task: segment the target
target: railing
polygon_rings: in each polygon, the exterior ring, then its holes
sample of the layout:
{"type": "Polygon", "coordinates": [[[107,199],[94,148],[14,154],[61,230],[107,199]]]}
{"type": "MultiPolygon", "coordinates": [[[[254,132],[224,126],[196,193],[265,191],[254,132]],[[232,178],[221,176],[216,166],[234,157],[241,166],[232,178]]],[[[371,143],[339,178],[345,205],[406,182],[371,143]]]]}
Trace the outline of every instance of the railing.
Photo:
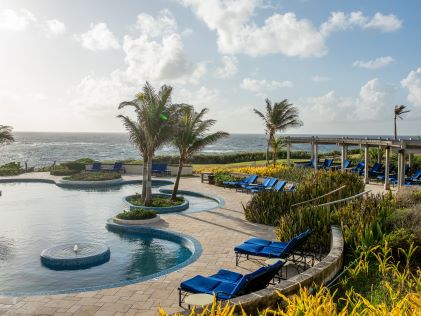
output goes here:
{"type": "Polygon", "coordinates": [[[336,189],[318,197],[312,199],[297,203],[291,205],[291,208],[297,206],[313,202],[314,201],[318,200],[322,198],[330,195],[339,191],[340,191],[346,187],[346,185],[344,185],[336,189]]]}

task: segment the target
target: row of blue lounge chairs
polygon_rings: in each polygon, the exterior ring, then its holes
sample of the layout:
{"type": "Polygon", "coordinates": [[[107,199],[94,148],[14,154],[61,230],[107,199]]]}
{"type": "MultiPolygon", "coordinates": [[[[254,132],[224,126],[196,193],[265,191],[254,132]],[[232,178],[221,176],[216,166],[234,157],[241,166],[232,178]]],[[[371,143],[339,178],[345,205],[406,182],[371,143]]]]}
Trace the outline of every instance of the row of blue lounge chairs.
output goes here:
{"type": "Polygon", "coordinates": [[[287,242],[280,242],[254,238],[248,240],[234,248],[236,255],[236,264],[238,267],[239,258],[243,256],[248,260],[250,256],[265,258],[275,258],[280,260],[272,264],[264,266],[253,272],[244,275],[229,270],[221,269],[217,273],[207,277],[198,275],[181,283],[179,289],[179,305],[181,305],[185,297],[190,293],[196,294],[203,293],[215,295],[217,300],[227,300],[238,296],[248,294],[266,288],[271,281],[279,276],[280,271],[282,272],[282,268],[290,257],[294,261],[295,255],[302,255],[298,251],[302,244],[309,238],[312,232],[309,228],[305,231],[287,242]]]}
{"type": "Polygon", "coordinates": [[[268,177],[263,180],[262,183],[256,183],[258,176],[256,175],[250,175],[238,181],[227,181],[223,182],[224,187],[233,188],[237,190],[243,191],[251,193],[256,193],[261,192],[267,190],[276,191],[274,192],[286,191],[291,192],[296,190],[296,184],[291,184],[287,187],[287,181],[278,179],[273,177],[268,177]]]}
{"type": "Polygon", "coordinates": [[[122,162],[115,162],[113,166],[110,168],[102,166],[102,163],[98,162],[94,162],[89,168],[86,168],[86,171],[96,172],[99,171],[106,171],[121,172],[125,172],[124,167],[122,162]]]}

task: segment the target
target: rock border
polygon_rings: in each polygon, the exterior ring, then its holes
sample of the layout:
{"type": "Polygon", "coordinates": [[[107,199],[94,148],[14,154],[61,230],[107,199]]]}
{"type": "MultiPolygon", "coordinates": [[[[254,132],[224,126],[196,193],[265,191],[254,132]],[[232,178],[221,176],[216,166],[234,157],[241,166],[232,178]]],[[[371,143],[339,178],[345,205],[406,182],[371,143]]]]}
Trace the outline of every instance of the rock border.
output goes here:
{"type": "MultiPolygon", "coordinates": [[[[189,202],[184,196],[184,201],[182,204],[174,206],[166,207],[156,207],[150,206],[152,207],[140,206],[129,203],[127,199],[135,195],[130,195],[123,198],[125,202],[129,205],[130,209],[130,210],[137,209],[153,210],[160,214],[169,213],[180,212],[185,210],[189,208],[189,202]]],[[[156,193],[151,195],[156,196],[170,197],[172,195],[168,194],[160,193],[156,193]]]]}
{"type": "Polygon", "coordinates": [[[78,181],[66,180],[62,179],[58,180],[56,184],[59,186],[64,187],[102,187],[107,186],[120,185],[124,183],[124,180],[121,178],[117,179],[108,180],[96,181],[78,181]]]}
{"type": "Polygon", "coordinates": [[[116,217],[113,217],[112,219],[114,223],[124,225],[145,225],[155,223],[160,221],[161,219],[159,215],[158,214],[153,218],[141,220],[132,220],[120,219],[116,217]]]}

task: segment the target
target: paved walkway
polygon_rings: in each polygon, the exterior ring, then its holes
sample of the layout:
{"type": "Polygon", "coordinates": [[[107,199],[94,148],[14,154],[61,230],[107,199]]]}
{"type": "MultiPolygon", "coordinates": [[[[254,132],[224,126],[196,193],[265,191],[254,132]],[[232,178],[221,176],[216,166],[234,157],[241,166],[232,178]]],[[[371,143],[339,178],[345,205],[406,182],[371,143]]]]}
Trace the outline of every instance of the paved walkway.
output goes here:
{"type": "MultiPolygon", "coordinates": [[[[152,280],[122,287],[96,291],[48,296],[14,297],[0,297],[0,315],[114,315],[157,315],[157,309],[159,305],[170,313],[184,310],[178,306],[178,293],[177,288],[180,282],[197,274],[207,275],[214,273],[221,268],[225,268],[243,273],[251,270],[255,270],[257,266],[252,263],[244,264],[240,267],[235,267],[235,257],[233,247],[252,236],[257,236],[270,239],[274,238],[273,227],[255,224],[245,221],[241,202],[245,203],[251,196],[222,188],[201,183],[199,178],[182,178],[180,189],[184,189],[217,195],[225,200],[225,206],[214,210],[190,214],[181,214],[161,215],[163,221],[155,226],[185,233],[194,237],[199,240],[203,248],[202,255],[192,264],[180,270],[152,280]]],[[[29,174],[24,177],[51,177],[45,174],[29,174]]]]}

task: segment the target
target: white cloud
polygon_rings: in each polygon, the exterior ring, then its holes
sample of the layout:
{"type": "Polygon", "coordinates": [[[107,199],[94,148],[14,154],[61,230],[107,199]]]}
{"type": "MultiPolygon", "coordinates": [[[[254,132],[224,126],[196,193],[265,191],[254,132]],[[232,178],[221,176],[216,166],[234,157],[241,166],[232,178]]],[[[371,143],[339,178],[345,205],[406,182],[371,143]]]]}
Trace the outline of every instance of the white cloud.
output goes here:
{"type": "Polygon", "coordinates": [[[222,66],[217,68],[215,72],[216,77],[219,78],[227,78],[231,77],[237,73],[238,69],[237,64],[238,66],[238,59],[234,56],[223,56],[222,59],[222,66]]]}
{"type": "Polygon", "coordinates": [[[379,30],[383,32],[390,32],[398,30],[402,27],[402,21],[398,19],[395,15],[391,14],[387,15],[383,15],[382,13],[378,12],[370,19],[369,17],[363,15],[361,11],[352,12],[349,14],[340,11],[338,12],[331,12],[329,19],[325,22],[321,24],[320,29],[321,34],[326,37],[332,33],[338,31],[343,31],[357,26],[363,29],[374,29],[379,30]]]}
{"type": "Polygon", "coordinates": [[[46,25],[47,29],[49,35],[53,36],[57,35],[61,35],[65,33],[66,29],[66,27],[64,23],[56,19],[54,19],[46,21],[46,25]]]}
{"type": "Polygon", "coordinates": [[[207,1],[193,0],[178,0],[183,4],[192,8],[196,15],[205,22],[210,29],[216,31],[218,35],[218,51],[224,54],[232,54],[243,53],[252,56],[260,56],[279,53],[289,56],[308,57],[318,57],[324,55],[327,51],[324,43],[324,39],[311,22],[305,19],[298,19],[295,14],[290,12],[283,14],[274,14],[265,20],[263,26],[258,26],[252,22],[250,20],[255,10],[263,2],[258,0],[236,1],[229,1],[211,0],[207,1]]]}
{"type": "Polygon", "coordinates": [[[384,15],[378,12],[374,15],[374,16],[368,23],[363,26],[366,28],[371,29],[375,29],[379,30],[383,32],[390,32],[395,31],[401,28],[402,26],[402,21],[398,19],[395,15],[391,14],[387,15],[384,15]]]}
{"type": "MultiPolygon", "coordinates": [[[[166,84],[197,84],[199,80],[206,72],[206,67],[204,63],[195,63],[189,60],[185,53],[181,35],[175,32],[169,34],[165,31],[160,31],[159,34],[154,33],[152,38],[151,33],[143,34],[146,29],[144,25],[140,36],[134,38],[128,35],[124,36],[122,48],[125,55],[126,68],[113,71],[109,76],[99,78],[92,75],[87,76],[74,88],[69,93],[75,96],[72,105],[91,111],[100,108],[111,111],[115,111],[116,107],[121,101],[133,98],[134,94],[148,81],[155,86],[166,84]]],[[[203,87],[196,91],[200,97],[196,99],[190,94],[191,100],[210,99],[207,92],[203,87]]],[[[155,21],[160,19],[159,15],[157,19],[151,18],[155,21]]],[[[194,86],[189,88],[194,91],[194,86]]]]}
{"type": "Polygon", "coordinates": [[[168,35],[174,33],[177,29],[177,24],[175,18],[169,10],[162,10],[156,18],[148,14],[142,13],[138,15],[136,24],[136,28],[141,31],[142,35],[149,37],[156,37],[164,35],[168,35]]]}
{"type": "Polygon", "coordinates": [[[368,69],[378,69],[386,66],[393,62],[394,60],[392,57],[388,56],[384,57],[380,57],[373,60],[364,61],[358,60],[353,63],[353,67],[358,67],[368,69]]]}
{"type": "Polygon", "coordinates": [[[363,86],[361,87],[359,95],[356,101],[356,108],[354,112],[354,116],[359,119],[364,120],[376,120],[387,117],[393,112],[389,112],[387,108],[392,106],[391,101],[393,98],[394,92],[394,88],[388,85],[382,84],[379,79],[376,78],[369,81],[363,86]]]}
{"type": "Polygon", "coordinates": [[[394,87],[383,84],[376,78],[369,81],[361,87],[358,95],[354,97],[346,97],[338,96],[335,91],[331,91],[324,95],[314,97],[302,98],[298,103],[306,109],[302,112],[304,121],[313,121],[329,123],[332,122],[355,122],[355,120],[362,121],[381,121],[390,117],[392,109],[392,102],[394,95],[394,87]]]}
{"type": "Polygon", "coordinates": [[[319,83],[324,82],[326,82],[330,80],[330,78],[325,76],[316,75],[312,77],[312,81],[319,83]]]}
{"type": "Polygon", "coordinates": [[[35,16],[29,11],[25,9],[18,10],[19,12],[11,9],[4,9],[0,11],[0,30],[18,31],[22,31],[26,30],[28,26],[32,23],[36,22],[35,16]]]}
{"type": "Polygon", "coordinates": [[[119,49],[120,45],[117,40],[113,33],[110,31],[105,23],[100,22],[100,23],[90,25],[90,30],[82,34],[73,36],[75,39],[80,42],[83,47],[92,50],[100,50],[119,49]]]}
{"type": "Polygon", "coordinates": [[[402,87],[407,88],[409,92],[408,97],[408,101],[412,102],[415,106],[421,106],[421,68],[417,68],[419,69],[411,71],[410,72],[407,77],[402,80],[401,79],[401,83],[402,87]]]}
{"type": "Polygon", "coordinates": [[[219,90],[205,87],[206,86],[201,86],[199,89],[183,88],[175,90],[174,98],[175,102],[184,103],[190,104],[199,107],[197,108],[206,107],[212,107],[216,102],[219,95],[219,90]]]}
{"type": "Polygon", "coordinates": [[[293,86],[293,85],[291,81],[279,81],[271,80],[273,81],[262,80],[252,79],[247,77],[246,76],[241,83],[240,87],[245,90],[250,91],[256,94],[257,95],[261,96],[265,93],[263,92],[271,91],[283,88],[289,88],[293,86]]]}

